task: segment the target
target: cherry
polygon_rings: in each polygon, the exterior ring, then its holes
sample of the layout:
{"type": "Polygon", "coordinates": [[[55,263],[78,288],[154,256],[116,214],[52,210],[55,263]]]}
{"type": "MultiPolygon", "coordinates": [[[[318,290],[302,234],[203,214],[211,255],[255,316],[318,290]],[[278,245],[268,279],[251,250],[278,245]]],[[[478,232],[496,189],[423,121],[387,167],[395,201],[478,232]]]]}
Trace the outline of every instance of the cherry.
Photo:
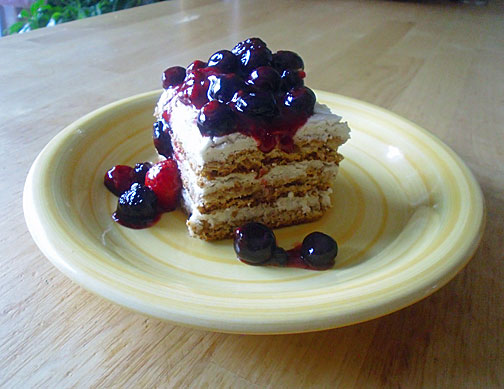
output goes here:
{"type": "Polygon", "coordinates": [[[204,136],[223,136],[233,132],[236,124],[233,111],[229,106],[216,100],[212,100],[205,105],[201,110],[198,116],[197,123],[200,133],[204,136]]]}
{"type": "Polygon", "coordinates": [[[148,171],[145,177],[145,185],[154,192],[158,200],[158,206],[164,211],[173,211],[177,206],[182,185],[180,179],[177,164],[174,160],[168,159],[154,164],[148,171]]]}
{"type": "Polygon", "coordinates": [[[238,94],[238,96],[236,96],[235,107],[238,111],[250,116],[257,116],[270,117],[274,116],[279,112],[273,95],[271,92],[258,90],[254,92],[238,94]]]}
{"type": "Polygon", "coordinates": [[[152,166],[153,165],[149,162],[145,162],[141,163],[136,163],[134,167],[135,178],[135,182],[138,182],[143,184],[145,180],[145,176],[147,172],[152,166]]]}
{"type": "Polygon", "coordinates": [[[304,79],[305,73],[302,71],[298,71],[291,69],[287,69],[282,72],[281,79],[281,86],[282,90],[287,91],[293,88],[298,88],[304,85],[303,77],[304,79]]]}
{"type": "Polygon", "coordinates": [[[253,50],[257,48],[266,47],[267,47],[267,44],[259,38],[249,38],[239,43],[232,49],[232,53],[238,56],[239,56],[245,51],[248,49],[252,49],[253,50]]]}
{"type": "Polygon", "coordinates": [[[178,66],[174,66],[167,69],[163,72],[162,79],[162,85],[165,90],[173,86],[180,85],[184,81],[186,74],[186,70],[182,67],[178,66]]]}
{"type": "Polygon", "coordinates": [[[187,66],[186,71],[186,75],[187,75],[194,71],[198,69],[205,68],[207,65],[208,64],[204,62],[199,60],[196,60],[187,66]]]}
{"type": "Polygon", "coordinates": [[[320,232],[313,232],[304,238],[301,248],[301,257],[304,262],[311,267],[317,269],[327,269],[333,267],[336,260],[334,260],[338,252],[338,247],[336,241],[330,236],[320,232]]]}
{"type": "Polygon", "coordinates": [[[272,230],[262,223],[252,222],[239,227],[235,232],[234,243],[234,249],[239,259],[249,264],[257,265],[262,264],[270,260],[275,252],[276,244],[276,240],[272,230]]]}
{"type": "Polygon", "coordinates": [[[135,173],[133,168],[129,166],[123,165],[117,165],[107,171],[104,177],[104,184],[111,192],[117,196],[119,196],[124,192],[129,189],[131,185],[135,180],[135,173]]]}
{"type": "Polygon", "coordinates": [[[118,203],[116,211],[113,215],[114,220],[128,227],[135,228],[142,228],[150,226],[158,217],[157,206],[157,198],[153,191],[144,185],[139,183],[133,183],[130,188],[119,197],[118,203]]]}
{"type": "Polygon", "coordinates": [[[243,71],[248,72],[255,68],[262,66],[270,66],[272,61],[272,54],[270,50],[266,47],[260,47],[254,49],[250,48],[244,51],[239,58],[243,71]]]}
{"type": "Polygon", "coordinates": [[[231,101],[235,93],[241,89],[245,88],[245,84],[242,79],[235,74],[231,73],[230,74],[212,75],[208,77],[210,84],[208,91],[208,100],[218,100],[225,103],[231,101]]]}

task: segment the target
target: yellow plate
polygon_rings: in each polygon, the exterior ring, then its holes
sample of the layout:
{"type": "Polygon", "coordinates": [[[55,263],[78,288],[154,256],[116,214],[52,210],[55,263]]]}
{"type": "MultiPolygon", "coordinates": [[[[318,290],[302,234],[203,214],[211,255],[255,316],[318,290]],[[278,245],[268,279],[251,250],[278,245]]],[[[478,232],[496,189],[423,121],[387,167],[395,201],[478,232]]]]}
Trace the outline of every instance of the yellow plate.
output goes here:
{"type": "Polygon", "coordinates": [[[335,269],[320,272],[289,268],[252,267],[236,260],[230,240],[210,244],[187,236],[184,215],[179,211],[164,215],[155,227],[143,230],[131,230],[114,223],[111,218],[117,199],[104,188],[103,174],[115,164],[130,164],[155,158],[151,137],[152,111],[160,92],[155,91],[116,102],[89,114],[67,127],[46,146],[32,166],[24,189],[24,211],[29,230],[40,249],[58,269],[87,289],[127,308],[175,323],[215,331],[243,333],[286,333],[311,331],[337,327],[367,320],[395,311],[428,296],[446,283],[466,264],[477,247],[484,225],[484,203],[480,188],[468,169],[456,154],[431,134],[397,115],[366,103],[334,94],[317,92],[318,99],[347,120],[352,128],[352,139],[341,149],[345,157],[335,184],[334,207],[320,221],[276,230],[277,240],[282,247],[290,248],[312,230],[324,231],[337,239],[340,249],[335,269]]]}

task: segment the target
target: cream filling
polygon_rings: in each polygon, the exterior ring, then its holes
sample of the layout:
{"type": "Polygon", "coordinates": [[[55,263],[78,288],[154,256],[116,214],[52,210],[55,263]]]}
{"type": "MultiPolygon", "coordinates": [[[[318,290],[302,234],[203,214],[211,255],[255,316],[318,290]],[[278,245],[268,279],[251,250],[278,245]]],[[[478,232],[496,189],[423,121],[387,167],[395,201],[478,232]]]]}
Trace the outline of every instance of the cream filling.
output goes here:
{"type": "Polygon", "coordinates": [[[274,213],[300,210],[305,214],[309,214],[322,208],[326,208],[331,206],[330,194],[332,193],[332,189],[325,191],[321,191],[314,195],[306,195],[302,197],[295,196],[291,191],[287,197],[280,198],[273,204],[263,204],[252,207],[239,207],[235,206],[224,209],[219,209],[207,214],[200,213],[186,190],[182,190],[182,199],[185,207],[190,216],[188,220],[188,224],[202,224],[203,221],[207,222],[212,228],[221,224],[233,224],[234,221],[257,220],[274,213]]]}
{"type": "MultiPolygon", "coordinates": [[[[207,162],[224,160],[233,153],[250,149],[256,149],[257,145],[254,139],[239,133],[235,133],[221,137],[206,137],[201,135],[197,126],[196,122],[199,111],[193,106],[184,104],[174,95],[172,90],[168,89],[163,92],[158,102],[154,114],[161,121],[163,111],[168,109],[171,113],[170,120],[171,129],[177,139],[181,144],[188,158],[192,160],[195,166],[199,169],[207,162]]],[[[344,141],[349,139],[350,130],[346,122],[341,121],[341,116],[333,114],[327,106],[316,103],[313,115],[309,117],[306,123],[295,134],[294,141],[306,139],[311,140],[317,139],[324,141],[332,137],[339,137],[344,141]]]]}
{"type": "Polygon", "coordinates": [[[224,191],[233,190],[237,183],[244,185],[250,184],[273,185],[277,186],[276,182],[294,181],[298,179],[304,179],[308,170],[311,169],[322,170],[332,178],[336,177],[338,170],[338,166],[334,163],[329,163],[318,160],[302,161],[286,165],[279,165],[274,167],[261,177],[257,178],[256,173],[233,173],[223,177],[218,177],[211,180],[196,175],[186,160],[178,162],[181,175],[190,188],[191,198],[196,205],[203,205],[204,198],[212,193],[224,191]]]}

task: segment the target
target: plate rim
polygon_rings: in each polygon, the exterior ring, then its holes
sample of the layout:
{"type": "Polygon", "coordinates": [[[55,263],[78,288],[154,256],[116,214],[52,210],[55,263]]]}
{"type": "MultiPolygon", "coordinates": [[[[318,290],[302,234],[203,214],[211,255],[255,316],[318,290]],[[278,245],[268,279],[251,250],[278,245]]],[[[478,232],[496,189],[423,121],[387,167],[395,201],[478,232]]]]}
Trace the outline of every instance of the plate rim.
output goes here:
{"type": "Polygon", "coordinates": [[[440,274],[434,283],[428,278],[429,283],[393,298],[384,300],[379,303],[359,310],[358,315],[343,322],[331,319],[318,320],[319,325],[306,326],[306,320],[276,321],[269,323],[261,321],[263,329],[254,321],[245,322],[241,321],[222,323],[222,321],[201,316],[195,321],[195,315],[186,315],[168,311],[160,312],[156,309],[145,307],[140,299],[110,289],[103,282],[96,280],[81,269],[81,273],[76,272],[66,264],[62,255],[50,242],[45,234],[41,220],[43,216],[40,209],[36,208],[36,198],[35,177],[42,169],[44,159],[57,149],[57,145],[73,135],[79,125],[97,116],[128,104],[133,104],[146,99],[151,99],[160,94],[162,90],[153,90],[115,101],[90,112],[70,124],[53,137],[37,156],[28,173],[23,192],[23,207],[25,220],[29,231],[40,250],[58,270],[85,289],[127,309],[179,325],[210,331],[245,334],[272,334],[295,333],[317,331],[350,325],[380,317],[414,304],[438,290],[456,276],[468,263],[477,249],[483,234],[486,222],[486,208],[483,194],[479,185],[473,174],[460,157],[447,145],[433,134],[411,121],[391,111],[357,99],[333,93],[314,90],[320,100],[343,99],[375,112],[379,112],[409,125],[414,131],[418,131],[443,148],[457,164],[464,177],[475,191],[478,202],[472,205],[479,216],[478,227],[465,251],[457,253],[460,258],[455,263],[451,263],[450,270],[440,274]]]}

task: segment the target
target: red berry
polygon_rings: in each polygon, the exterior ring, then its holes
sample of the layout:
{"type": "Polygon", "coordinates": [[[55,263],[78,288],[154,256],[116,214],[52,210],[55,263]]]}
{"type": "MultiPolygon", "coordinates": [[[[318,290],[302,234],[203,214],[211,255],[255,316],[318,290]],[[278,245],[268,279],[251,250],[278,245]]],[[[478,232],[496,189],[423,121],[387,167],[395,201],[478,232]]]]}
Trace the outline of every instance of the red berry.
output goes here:
{"type": "Polygon", "coordinates": [[[148,171],[145,178],[145,185],[151,189],[156,194],[158,201],[158,206],[164,211],[173,211],[177,206],[180,195],[181,185],[177,164],[174,160],[164,160],[153,165],[148,171]]]}
{"type": "Polygon", "coordinates": [[[135,172],[133,168],[129,166],[123,165],[116,165],[111,169],[107,171],[104,177],[104,184],[111,192],[117,196],[119,196],[130,188],[133,182],[135,182],[135,172]]]}

